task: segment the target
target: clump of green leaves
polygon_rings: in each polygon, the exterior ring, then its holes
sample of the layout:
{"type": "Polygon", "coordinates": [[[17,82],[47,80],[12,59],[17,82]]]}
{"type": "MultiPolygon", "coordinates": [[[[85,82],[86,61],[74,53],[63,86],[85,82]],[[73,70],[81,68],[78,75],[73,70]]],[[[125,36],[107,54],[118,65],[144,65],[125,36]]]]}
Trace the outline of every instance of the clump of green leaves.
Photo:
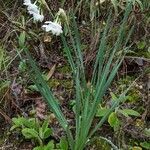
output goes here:
{"type": "Polygon", "coordinates": [[[51,141],[47,143],[49,144],[42,146],[38,146],[33,149],[34,150],[55,150],[53,149],[58,150],[68,150],[68,143],[66,139],[65,138],[61,138],[59,143],[57,144],[53,143],[55,142],[51,140],[51,141]]]}
{"type": "Polygon", "coordinates": [[[55,144],[55,142],[49,138],[52,136],[52,129],[48,127],[49,125],[48,119],[47,119],[43,122],[42,122],[35,118],[31,118],[19,117],[17,118],[12,118],[13,125],[12,126],[10,130],[10,131],[14,131],[15,130],[21,132],[23,136],[27,139],[34,141],[35,145],[38,145],[32,150],[51,150],[55,149],[64,150],[68,150],[68,143],[65,137],[63,137],[61,138],[59,143],[55,144]],[[48,141],[49,140],[48,144],[46,141],[48,141]]]}
{"type": "MultiPolygon", "coordinates": [[[[114,130],[114,131],[118,130],[121,124],[121,119],[118,117],[120,114],[123,115],[123,116],[128,118],[132,116],[137,117],[141,116],[140,115],[138,112],[132,109],[122,108],[116,107],[115,111],[110,114],[108,118],[108,122],[110,125],[114,130]]],[[[96,116],[99,117],[103,117],[109,110],[110,112],[110,108],[103,107],[99,106],[97,110],[96,116]]]]}
{"type": "Polygon", "coordinates": [[[33,118],[29,118],[21,117],[17,117],[19,118],[14,118],[12,119],[13,125],[10,130],[13,131],[14,129],[18,129],[21,130],[22,135],[27,139],[33,140],[34,142],[40,144],[38,145],[43,146],[46,139],[50,137],[52,134],[52,129],[48,127],[49,123],[48,120],[45,120],[42,124],[37,120],[39,119],[33,118]]]}
{"type": "Polygon", "coordinates": [[[147,150],[149,150],[150,148],[150,142],[148,142],[144,141],[146,142],[141,142],[140,145],[147,150]]]}

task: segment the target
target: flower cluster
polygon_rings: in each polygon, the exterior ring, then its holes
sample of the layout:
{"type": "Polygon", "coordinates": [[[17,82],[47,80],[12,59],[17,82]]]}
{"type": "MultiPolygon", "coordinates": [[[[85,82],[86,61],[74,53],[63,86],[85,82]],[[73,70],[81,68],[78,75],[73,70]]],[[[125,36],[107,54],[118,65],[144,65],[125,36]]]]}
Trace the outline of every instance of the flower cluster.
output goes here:
{"type": "Polygon", "coordinates": [[[65,11],[63,9],[59,8],[59,10],[56,15],[56,18],[54,22],[50,21],[46,21],[44,25],[41,27],[47,32],[51,31],[53,35],[56,35],[57,36],[61,34],[62,32],[63,34],[63,32],[61,24],[60,16],[66,19],[67,17],[65,11]]]}
{"type": "Polygon", "coordinates": [[[39,21],[42,22],[44,18],[44,17],[41,13],[40,15],[40,10],[39,10],[37,5],[34,3],[35,4],[31,3],[31,0],[24,0],[24,3],[23,3],[26,7],[27,5],[27,8],[28,12],[31,16],[32,14],[35,21],[39,21]]]}
{"type": "MultiPolygon", "coordinates": [[[[63,33],[62,27],[60,21],[60,16],[66,17],[65,11],[63,9],[59,9],[58,13],[56,15],[56,20],[55,18],[54,22],[50,21],[46,21],[44,25],[42,25],[42,28],[47,32],[51,31],[53,35],[56,35],[57,36],[61,34],[62,33],[63,33]]],[[[31,3],[31,0],[24,0],[24,3],[23,3],[26,7],[27,5],[27,8],[28,12],[31,16],[32,14],[35,21],[41,21],[41,23],[44,19],[44,16],[40,14],[40,11],[38,7],[35,3],[31,3]]]]}

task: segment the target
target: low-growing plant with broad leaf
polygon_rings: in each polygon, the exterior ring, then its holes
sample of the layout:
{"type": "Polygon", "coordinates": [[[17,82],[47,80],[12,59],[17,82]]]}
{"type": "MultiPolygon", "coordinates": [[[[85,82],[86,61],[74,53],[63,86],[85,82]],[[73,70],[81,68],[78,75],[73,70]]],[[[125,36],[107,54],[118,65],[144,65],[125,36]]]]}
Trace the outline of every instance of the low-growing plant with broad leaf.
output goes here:
{"type": "Polygon", "coordinates": [[[19,118],[14,118],[12,119],[13,125],[10,130],[11,131],[15,130],[14,129],[18,130],[17,129],[21,130],[22,135],[27,139],[30,139],[35,141],[35,144],[37,141],[40,146],[44,146],[44,141],[52,135],[52,129],[48,127],[49,123],[48,120],[45,120],[42,124],[37,120],[39,119],[33,118],[28,118],[30,119],[23,117],[17,117],[19,118]]]}
{"type": "MultiPolygon", "coordinates": [[[[114,131],[118,130],[121,124],[121,121],[118,116],[121,114],[122,115],[127,118],[131,117],[132,116],[136,117],[140,117],[140,114],[136,111],[132,109],[126,108],[120,108],[119,106],[115,108],[115,111],[110,114],[108,118],[108,123],[109,123],[112,128],[113,126],[114,131]]],[[[97,109],[96,116],[97,117],[101,117],[105,116],[105,114],[111,109],[111,105],[110,108],[106,107],[107,106],[102,107],[100,104],[97,109]]],[[[114,102],[117,98],[117,96],[113,93],[111,91],[111,99],[112,99],[111,103],[115,103],[114,102]]],[[[126,101],[128,98],[128,96],[126,96],[125,99],[126,101]]]]}

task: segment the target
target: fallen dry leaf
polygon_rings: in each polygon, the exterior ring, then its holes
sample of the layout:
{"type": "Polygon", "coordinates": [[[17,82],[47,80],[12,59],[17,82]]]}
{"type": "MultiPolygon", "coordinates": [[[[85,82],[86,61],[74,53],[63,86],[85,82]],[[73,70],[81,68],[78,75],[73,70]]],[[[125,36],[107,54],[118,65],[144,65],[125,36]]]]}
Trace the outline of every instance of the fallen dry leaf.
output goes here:
{"type": "Polygon", "coordinates": [[[47,80],[49,80],[52,76],[55,70],[56,66],[56,64],[54,64],[52,68],[50,70],[47,76],[47,80]]]}

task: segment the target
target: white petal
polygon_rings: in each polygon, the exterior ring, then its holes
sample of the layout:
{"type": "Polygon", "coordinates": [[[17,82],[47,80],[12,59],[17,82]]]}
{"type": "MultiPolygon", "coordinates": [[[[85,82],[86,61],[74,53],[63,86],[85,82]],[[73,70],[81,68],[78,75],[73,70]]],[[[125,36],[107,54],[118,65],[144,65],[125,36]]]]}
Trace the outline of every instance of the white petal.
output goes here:
{"type": "Polygon", "coordinates": [[[53,33],[51,34],[57,35],[61,35],[59,34],[63,33],[62,28],[62,26],[56,22],[47,21],[44,23],[46,24],[41,27],[47,32],[51,31],[53,33]]]}
{"type": "Polygon", "coordinates": [[[42,21],[44,20],[44,16],[39,14],[34,13],[33,16],[34,20],[37,21],[43,22],[42,21]]]}
{"type": "Polygon", "coordinates": [[[30,12],[31,14],[36,13],[39,14],[39,12],[38,7],[34,4],[29,4],[27,8],[28,12],[30,12]],[[31,13],[31,12],[32,12],[33,13],[31,13]]]}
{"type": "Polygon", "coordinates": [[[47,32],[51,31],[50,30],[47,25],[43,25],[42,28],[44,30],[47,32]]]}
{"type": "Polygon", "coordinates": [[[52,22],[52,21],[46,21],[45,24],[53,23],[52,22]]]}
{"type": "Polygon", "coordinates": [[[24,3],[23,4],[27,6],[27,5],[31,4],[31,0],[24,0],[24,3]]]}

